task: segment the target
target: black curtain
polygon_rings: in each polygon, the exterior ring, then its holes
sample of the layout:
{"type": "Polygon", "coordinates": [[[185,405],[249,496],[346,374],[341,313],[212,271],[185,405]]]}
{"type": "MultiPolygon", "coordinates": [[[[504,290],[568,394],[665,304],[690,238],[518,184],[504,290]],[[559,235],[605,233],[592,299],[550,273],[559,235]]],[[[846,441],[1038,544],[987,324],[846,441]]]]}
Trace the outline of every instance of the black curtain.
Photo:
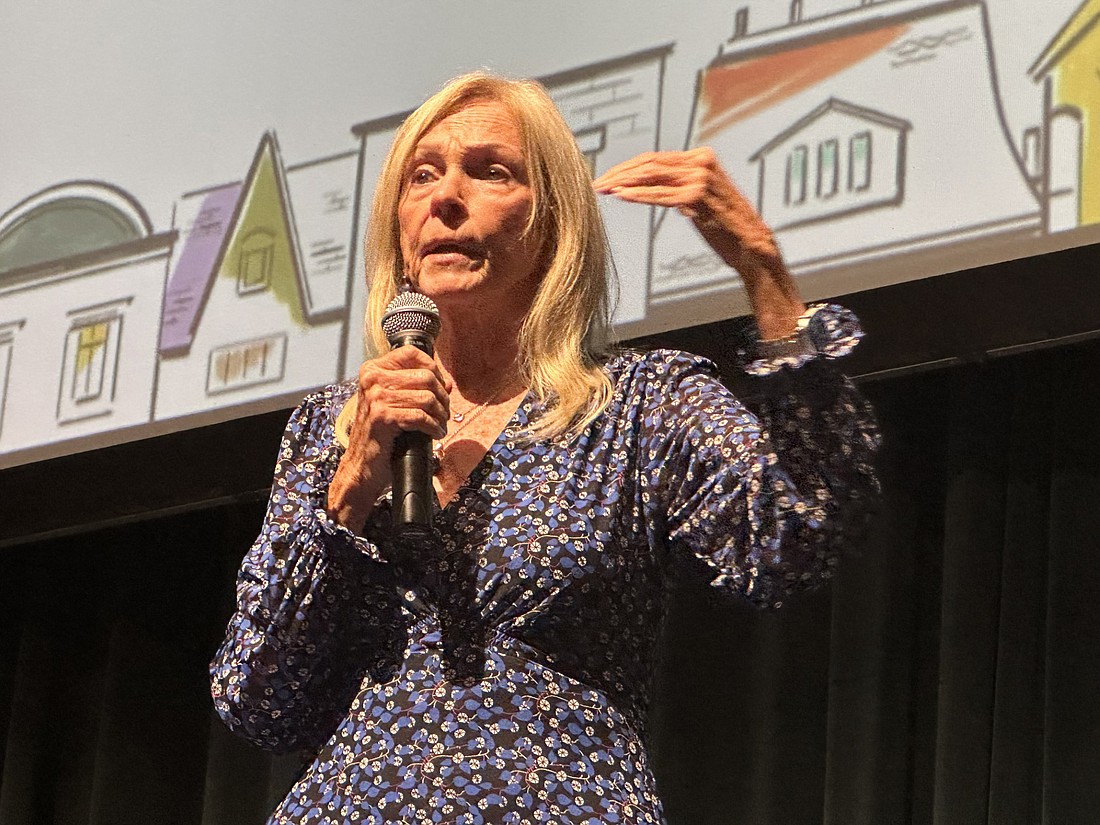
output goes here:
{"type": "MultiPolygon", "coordinates": [[[[651,736],[655,766],[671,825],[854,825],[970,823],[1071,825],[1100,822],[1100,406],[1100,346],[1093,344],[867,384],[887,437],[881,466],[886,497],[864,546],[851,552],[832,586],[768,613],[714,601],[694,583],[677,589],[664,643],[651,736]]],[[[0,825],[162,823],[259,825],[287,789],[300,765],[294,756],[275,759],[236,740],[211,713],[205,669],[230,613],[235,569],[263,517],[258,500],[12,548],[0,553],[0,825]]]]}

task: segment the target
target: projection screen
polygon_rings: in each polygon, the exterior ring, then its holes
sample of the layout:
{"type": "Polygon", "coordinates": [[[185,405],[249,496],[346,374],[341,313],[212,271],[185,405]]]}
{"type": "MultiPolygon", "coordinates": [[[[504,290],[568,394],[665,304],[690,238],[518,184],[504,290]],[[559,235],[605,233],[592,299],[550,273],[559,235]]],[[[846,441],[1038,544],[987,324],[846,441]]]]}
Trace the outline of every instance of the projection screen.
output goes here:
{"type": "MultiPolygon", "coordinates": [[[[353,377],[363,356],[363,231],[378,170],[395,129],[407,113],[452,75],[477,68],[542,79],[562,111],[595,175],[641,152],[708,145],[774,229],[808,300],[1078,245],[1100,221],[1100,86],[1100,0],[846,0],[701,0],[697,2],[419,2],[202,3],[7,4],[0,20],[0,428],[0,465],[12,465],[292,405],[312,388],[353,377]]],[[[698,324],[745,313],[737,274],[720,263],[681,215],[605,199],[603,203],[619,283],[616,322],[620,338],[698,324]]]]}

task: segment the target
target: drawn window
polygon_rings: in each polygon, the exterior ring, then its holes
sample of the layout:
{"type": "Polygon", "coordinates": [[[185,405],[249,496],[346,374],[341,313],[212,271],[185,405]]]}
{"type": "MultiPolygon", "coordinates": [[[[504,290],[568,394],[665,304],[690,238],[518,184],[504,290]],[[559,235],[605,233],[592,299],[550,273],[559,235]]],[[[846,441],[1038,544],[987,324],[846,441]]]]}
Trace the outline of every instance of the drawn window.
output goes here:
{"type": "Polygon", "coordinates": [[[816,193],[819,198],[829,198],[837,193],[839,182],[839,175],[838,160],[839,144],[837,139],[831,139],[822,142],[818,146],[816,193]]]}
{"type": "Polygon", "coordinates": [[[238,268],[238,294],[246,294],[264,290],[269,286],[274,262],[274,234],[264,229],[257,229],[247,235],[242,242],[240,250],[238,268]]]}
{"type": "Polygon", "coordinates": [[[586,129],[573,135],[573,138],[576,142],[576,146],[584,157],[584,163],[588,168],[588,174],[596,177],[596,159],[604,150],[605,138],[603,126],[596,129],[586,129]]]}
{"type": "Polygon", "coordinates": [[[215,394],[233,389],[282,380],[286,342],[286,334],[238,343],[212,350],[209,358],[207,382],[207,394],[215,394]]]}
{"type": "Polygon", "coordinates": [[[66,337],[58,404],[58,418],[62,423],[110,413],[114,402],[122,328],[122,307],[128,300],[110,305],[102,305],[70,313],[72,321],[66,337]]]}
{"type": "Polygon", "coordinates": [[[0,271],[35,265],[70,256],[83,254],[126,243],[147,236],[139,207],[125,195],[94,183],[70,183],[41,192],[4,216],[6,220],[0,224],[0,271]]]}
{"type": "Polygon", "coordinates": [[[22,326],[22,321],[15,324],[0,325],[0,434],[3,429],[4,411],[6,403],[8,379],[16,330],[22,326]]]}
{"type": "Polygon", "coordinates": [[[76,338],[74,350],[76,360],[70,395],[71,399],[77,403],[98,399],[102,395],[107,353],[107,347],[110,329],[109,323],[105,321],[81,327],[73,332],[76,338]]]}
{"type": "Polygon", "coordinates": [[[872,144],[870,132],[866,131],[853,135],[849,141],[849,154],[848,187],[849,191],[864,191],[870,187],[871,181],[872,144]]]}
{"type": "Polygon", "coordinates": [[[1023,161],[1026,174],[1033,180],[1039,179],[1042,173],[1042,139],[1041,130],[1037,127],[1032,127],[1025,130],[1023,138],[1023,161]]]}
{"type": "Polygon", "coordinates": [[[575,140],[588,168],[590,174],[594,177],[596,176],[596,160],[605,147],[605,129],[601,127],[596,129],[588,129],[575,134],[575,140]]]}
{"type": "Polygon", "coordinates": [[[796,205],[805,202],[806,194],[807,161],[808,151],[806,145],[799,145],[792,150],[787,159],[784,201],[786,205],[796,205]]]}

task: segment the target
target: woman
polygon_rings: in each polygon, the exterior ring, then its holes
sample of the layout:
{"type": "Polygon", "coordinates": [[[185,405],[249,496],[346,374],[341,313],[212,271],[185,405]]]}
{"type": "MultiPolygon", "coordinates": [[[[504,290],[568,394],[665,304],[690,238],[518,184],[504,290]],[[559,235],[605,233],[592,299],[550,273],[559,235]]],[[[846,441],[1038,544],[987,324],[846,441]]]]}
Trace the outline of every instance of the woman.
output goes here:
{"type": "Polygon", "coordinates": [[[859,336],[853,317],[832,306],[806,313],[770,232],[706,150],[644,155],[591,181],[569,130],[541,86],[476,74],[455,79],[405,121],[381,174],[368,233],[370,293],[367,328],[381,352],[380,312],[406,281],[438,304],[442,323],[433,358],[407,346],[363,363],[357,382],[333,386],[307,398],[292,417],[282,444],[266,521],[238,576],[238,609],[212,666],[214,704],[231,729],[267,748],[309,748],[314,760],[275,813],[271,822],[662,823],[644,743],[647,697],[667,578],[678,567],[700,570],[715,587],[766,605],[830,575],[846,516],[875,487],[868,460],[877,439],[869,416],[848,383],[818,357],[844,354],[859,336]],[[715,379],[711,363],[680,352],[609,352],[605,245],[595,193],[680,209],[744,280],[763,342],[749,370],[766,376],[763,426],[715,379]],[[402,548],[389,535],[389,458],[394,436],[405,429],[435,438],[436,540],[430,547],[402,548]]]}

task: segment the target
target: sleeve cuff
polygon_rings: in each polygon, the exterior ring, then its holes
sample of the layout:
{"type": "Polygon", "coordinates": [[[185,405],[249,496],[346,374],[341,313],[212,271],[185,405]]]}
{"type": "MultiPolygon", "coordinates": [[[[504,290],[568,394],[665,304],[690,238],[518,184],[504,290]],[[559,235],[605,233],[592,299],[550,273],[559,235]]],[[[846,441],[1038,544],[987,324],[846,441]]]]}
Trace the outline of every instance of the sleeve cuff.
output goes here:
{"type": "Polygon", "coordinates": [[[819,303],[811,305],[799,319],[796,331],[785,338],[769,341],[758,341],[745,370],[749,375],[764,376],[775,374],[785,367],[795,369],[818,357],[837,358],[847,355],[854,349],[864,334],[858,320],[853,312],[836,304],[819,303]]]}
{"type": "Polygon", "coordinates": [[[337,541],[353,547],[363,555],[377,562],[386,563],[377,545],[366,538],[355,533],[351,530],[333,520],[323,507],[314,507],[314,513],[322,534],[337,541]]]}

